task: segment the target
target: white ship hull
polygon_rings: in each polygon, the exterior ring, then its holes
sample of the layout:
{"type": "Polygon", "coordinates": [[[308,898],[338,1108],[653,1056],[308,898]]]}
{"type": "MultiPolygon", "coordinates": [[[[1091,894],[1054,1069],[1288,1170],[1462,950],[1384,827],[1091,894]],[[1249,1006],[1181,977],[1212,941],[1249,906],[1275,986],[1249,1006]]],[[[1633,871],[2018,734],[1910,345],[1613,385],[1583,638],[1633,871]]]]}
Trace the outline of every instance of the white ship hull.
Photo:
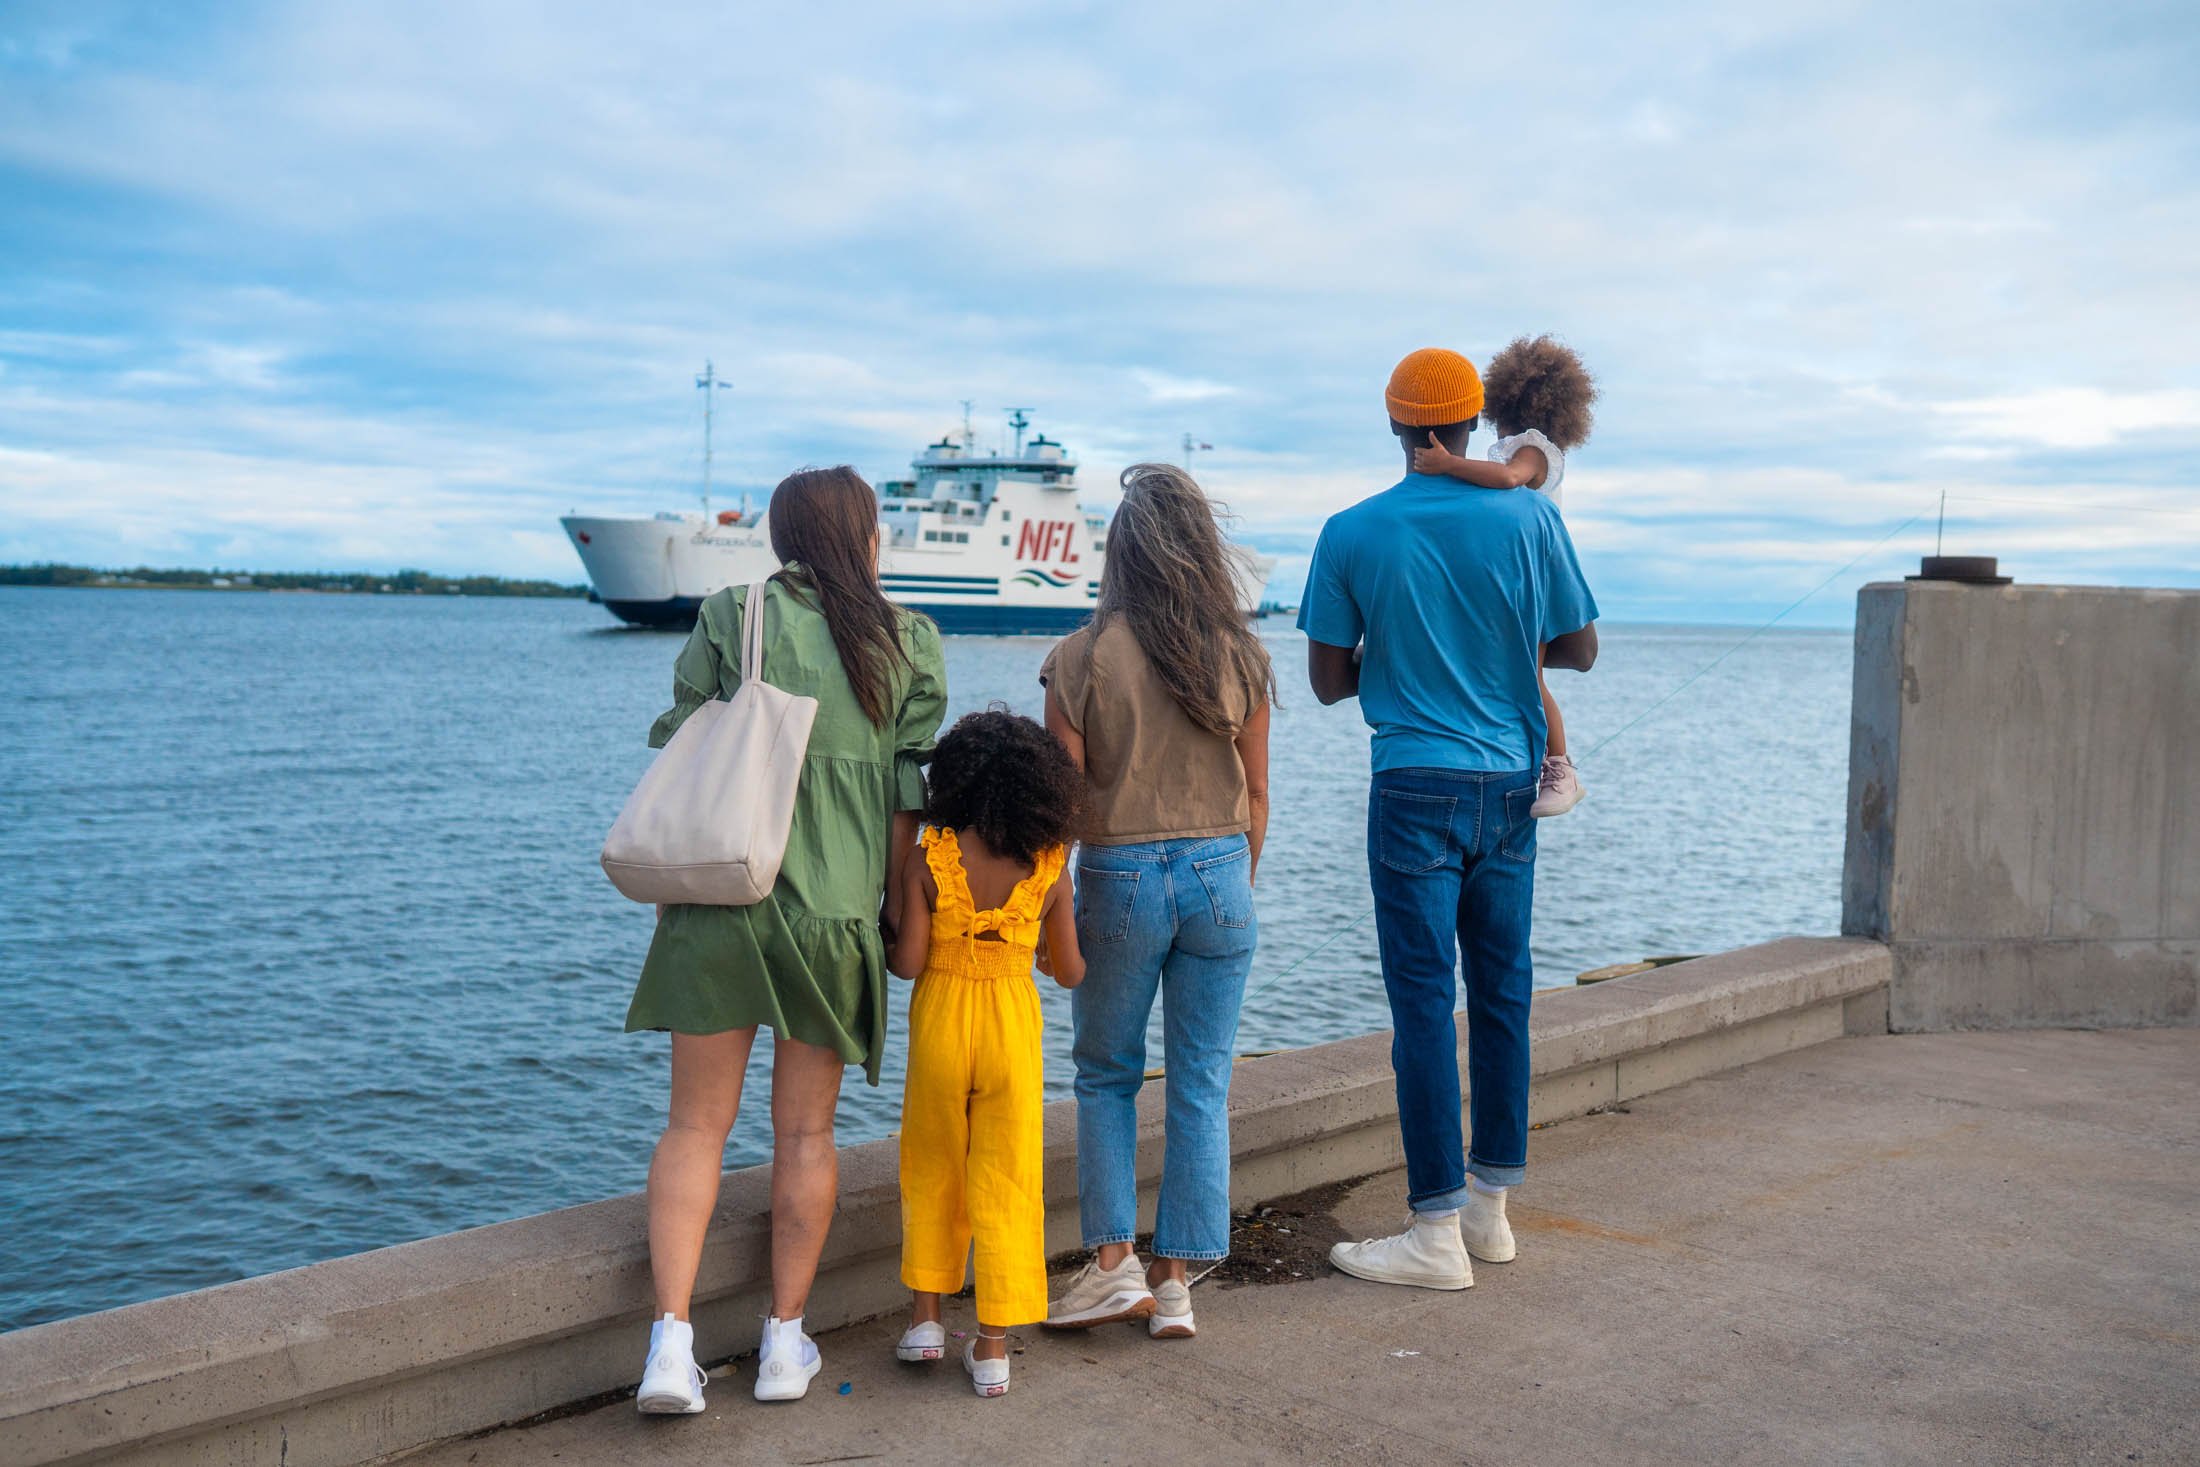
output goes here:
{"type": "MultiPolygon", "coordinates": [[[[642,626],[684,627],[692,624],[702,600],[722,587],[748,584],[780,568],[763,528],[717,526],[696,515],[643,518],[573,516],[561,520],[603,605],[623,620],[642,626]]],[[[1037,561],[975,565],[973,556],[919,547],[881,548],[881,576],[888,598],[929,615],[945,632],[1008,635],[1065,633],[1084,623],[1097,597],[1097,573],[1081,574],[1077,567],[1037,561]]],[[[1240,599],[1248,614],[1257,614],[1274,561],[1241,550],[1240,599]]]]}
{"type": "MultiPolygon", "coordinates": [[[[1078,506],[1075,459],[1043,435],[1026,443],[1021,412],[1010,419],[1017,436],[1013,451],[977,452],[970,432],[931,444],[912,461],[913,478],[882,484],[879,499],[880,573],[887,597],[930,616],[943,632],[999,635],[1062,634],[1086,622],[1096,601],[1106,549],[1107,522],[1078,506]]],[[[689,626],[704,598],[725,587],[749,584],[779,569],[770,542],[767,513],[756,517],[661,514],[652,518],[567,516],[562,522],[603,605],[627,622],[652,626],[689,626]]],[[[1235,547],[1242,608],[1258,615],[1274,561],[1235,547]]]]}

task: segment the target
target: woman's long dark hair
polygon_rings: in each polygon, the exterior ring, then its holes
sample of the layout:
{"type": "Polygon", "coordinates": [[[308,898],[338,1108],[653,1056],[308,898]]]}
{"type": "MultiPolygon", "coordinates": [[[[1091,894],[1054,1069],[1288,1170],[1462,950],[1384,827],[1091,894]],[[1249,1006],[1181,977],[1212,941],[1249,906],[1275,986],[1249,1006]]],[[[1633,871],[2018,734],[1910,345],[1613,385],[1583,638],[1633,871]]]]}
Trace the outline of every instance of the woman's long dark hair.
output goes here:
{"type": "Polygon", "coordinates": [[[897,608],[885,597],[879,582],[877,559],[878,507],[874,491],[851,466],[801,470],[780,481],[767,505],[771,546],[783,563],[801,566],[802,580],[815,591],[842,664],[862,710],[874,726],[883,726],[894,713],[891,701],[895,665],[909,665],[897,608]]]}
{"type": "Polygon", "coordinates": [[[1195,724],[1218,735],[1233,736],[1239,731],[1232,692],[1242,687],[1256,702],[1275,700],[1272,664],[1240,605],[1231,549],[1223,540],[1213,505],[1187,471],[1165,463],[1143,463],[1126,468],[1120,479],[1125,494],[1109,531],[1094,625],[1102,629],[1112,617],[1123,617],[1164,685],[1195,724]]]}

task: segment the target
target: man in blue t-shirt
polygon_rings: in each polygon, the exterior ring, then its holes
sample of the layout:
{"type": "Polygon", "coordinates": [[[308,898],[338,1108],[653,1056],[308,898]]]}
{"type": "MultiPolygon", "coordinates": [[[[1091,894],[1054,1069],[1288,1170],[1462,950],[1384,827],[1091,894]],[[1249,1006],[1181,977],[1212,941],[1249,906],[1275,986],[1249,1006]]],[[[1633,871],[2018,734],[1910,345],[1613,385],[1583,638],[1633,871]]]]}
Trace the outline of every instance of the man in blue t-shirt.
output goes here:
{"type": "Polygon", "coordinates": [[[1559,511],[1541,493],[1486,489],[1410,472],[1413,452],[1430,434],[1461,455],[1482,408],[1481,379],[1460,354],[1425,348],[1400,362],[1385,398],[1410,471],[1398,484],[1330,518],[1318,541],[1297,625],[1309,636],[1309,681],[1324,705],[1357,696],[1373,733],[1368,850],[1383,974],[1394,1023],[1393,1060],[1413,1222],[1403,1235],[1333,1248],[1337,1267],[1362,1278],[1451,1290],[1472,1284],[1470,1256],[1498,1264],[1515,1256],[1504,1193],[1523,1178],[1528,1127],[1530,960],[1536,800],[1547,735],[1537,667],[1589,669],[1596,658],[1595,607],[1559,511]],[[1454,1008],[1462,959],[1467,1003],[1472,1147],[1463,1146],[1454,1008]]]}

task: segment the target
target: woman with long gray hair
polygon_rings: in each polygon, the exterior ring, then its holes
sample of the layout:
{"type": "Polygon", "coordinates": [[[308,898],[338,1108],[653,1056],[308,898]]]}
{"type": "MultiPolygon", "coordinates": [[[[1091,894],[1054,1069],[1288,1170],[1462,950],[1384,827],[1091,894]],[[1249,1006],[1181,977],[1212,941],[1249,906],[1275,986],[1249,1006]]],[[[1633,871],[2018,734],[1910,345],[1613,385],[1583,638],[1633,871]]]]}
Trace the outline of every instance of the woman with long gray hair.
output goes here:
{"type": "Polygon", "coordinates": [[[1275,687],[1270,662],[1239,601],[1236,569],[1209,500],[1187,472],[1167,464],[1139,464],[1123,472],[1124,498],[1110,529],[1095,617],[1053,649],[1043,667],[1047,723],[1087,772],[1093,813],[1076,866],[1076,918],[1088,976],[1073,996],[1081,1227],[1094,1258],[1050,1308],[1047,1325],[1067,1329],[1144,1317],[1154,1338],[1184,1338],[1195,1333],[1186,1266],[1227,1255],[1230,1146],[1226,1109],[1239,1011],[1257,937],[1252,892],[1267,821],[1268,730],[1275,687]],[[1146,1066],[1145,1037],[1156,994],[1162,1001],[1167,1075],[1165,1158],[1150,1268],[1136,1257],[1136,1101],[1146,1066]]]}

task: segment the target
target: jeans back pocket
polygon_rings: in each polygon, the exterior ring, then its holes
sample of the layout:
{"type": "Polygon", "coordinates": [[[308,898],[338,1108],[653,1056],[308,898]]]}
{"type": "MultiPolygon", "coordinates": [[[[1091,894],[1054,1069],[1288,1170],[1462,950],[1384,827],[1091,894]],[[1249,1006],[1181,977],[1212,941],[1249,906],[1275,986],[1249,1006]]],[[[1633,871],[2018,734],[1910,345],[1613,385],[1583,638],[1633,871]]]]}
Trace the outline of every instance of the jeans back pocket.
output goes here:
{"type": "Polygon", "coordinates": [[[1539,792],[1535,784],[1521,788],[1506,790],[1503,795],[1505,830],[1498,847],[1500,855],[1519,862],[1533,862],[1536,852],[1537,821],[1530,812],[1539,792]]]}
{"type": "Polygon", "coordinates": [[[1457,797],[1422,794],[1401,790],[1383,789],[1378,792],[1376,812],[1376,854],[1383,865],[1401,873],[1418,874],[1434,870],[1445,864],[1452,844],[1451,833],[1458,802],[1457,797]]]}
{"type": "Polygon", "coordinates": [[[1074,894],[1077,931],[1080,945],[1090,947],[1122,942],[1128,936],[1141,872],[1101,870],[1081,865],[1077,868],[1074,894]]]}
{"type": "Polygon", "coordinates": [[[1208,898],[1214,922],[1222,928],[1241,929],[1251,924],[1254,913],[1251,880],[1250,847],[1242,847],[1228,854],[1192,863],[1192,870],[1208,898]]]}

